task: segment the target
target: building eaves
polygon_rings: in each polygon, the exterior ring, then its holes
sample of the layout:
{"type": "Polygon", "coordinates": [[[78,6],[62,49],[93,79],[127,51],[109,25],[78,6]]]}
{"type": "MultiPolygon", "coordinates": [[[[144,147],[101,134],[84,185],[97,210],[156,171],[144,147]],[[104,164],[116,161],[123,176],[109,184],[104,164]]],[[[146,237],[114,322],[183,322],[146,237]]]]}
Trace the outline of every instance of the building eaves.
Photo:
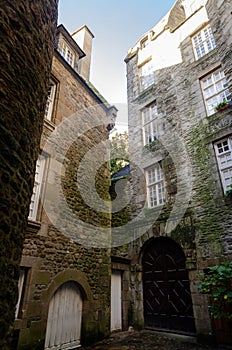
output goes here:
{"type": "Polygon", "coordinates": [[[78,53],[80,59],[86,56],[85,52],[83,51],[72,37],[68,32],[65,27],[62,24],[57,27],[57,36],[60,32],[62,34],[67,41],[70,46],[78,53]]]}
{"type": "Polygon", "coordinates": [[[111,106],[108,102],[101,94],[93,84],[89,81],[85,81],[86,83],[94,92],[99,98],[102,102],[103,103],[109,108],[111,108],[111,106]]]}
{"type": "Polygon", "coordinates": [[[91,85],[94,86],[90,83],[85,81],[70,65],[63,57],[56,48],[54,51],[54,54],[57,58],[64,66],[74,77],[75,79],[79,81],[96,101],[97,103],[102,104],[103,108],[107,111],[109,111],[112,107],[103,97],[103,96],[96,92],[97,90],[95,87],[94,90],[91,86],[91,85]],[[100,97],[101,95],[101,99],[100,97]]]}

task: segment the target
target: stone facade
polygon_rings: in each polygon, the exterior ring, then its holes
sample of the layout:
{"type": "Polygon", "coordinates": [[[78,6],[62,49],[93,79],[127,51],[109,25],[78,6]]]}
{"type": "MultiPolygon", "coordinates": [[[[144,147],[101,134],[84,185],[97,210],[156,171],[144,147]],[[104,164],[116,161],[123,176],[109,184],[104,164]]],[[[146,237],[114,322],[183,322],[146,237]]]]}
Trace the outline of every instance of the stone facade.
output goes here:
{"type": "Polygon", "coordinates": [[[38,156],[38,148],[42,129],[43,117],[52,58],[56,28],[57,12],[57,0],[46,1],[40,0],[35,2],[28,1],[18,2],[20,1],[1,2],[0,8],[1,16],[0,22],[1,50],[1,70],[0,74],[1,86],[1,157],[1,227],[0,231],[1,249],[1,258],[0,269],[1,273],[0,310],[1,317],[0,324],[0,349],[9,349],[7,344],[14,319],[14,309],[17,299],[17,287],[19,272],[19,264],[23,247],[24,233],[26,228],[28,208],[32,191],[35,161],[38,156]]]}
{"type": "MultiPolygon", "coordinates": [[[[230,143],[228,157],[231,161],[232,110],[231,103],[231,39],[231,14],[229,1],[218,0],[200,1],[186,1],[177,1],[168,14],[153,28],[142,37],[134,47],[130,49],[125,60],[127,65],[129,120],[129,144],[131,167],[131,176],[130,181],[132,186],[131,205],[132,218],[141,215],[134,229],[136,240],[121,248],[115,248],[114,255],[130,259],[130,298],[132,319],[131,324],[138,327],[149,327],[149,312],[145,315],[144,310],[146,305],[144,280],[146,276],[144,270],[146,262],[144,257],[150,246],[163,242],[166,247],[177,244],[185,255],[185,267],[188,273],[195,327],[189,333],[196,333],[199,339],[209,339],[212,334],[211,324],[206,298],[198,292],[199,273],[210,266],[232,258],[232,231],[231,200],[225,194],[231,175],[225,180],[222,169],[217,159],[221,140],[230,143]],[[228,100],[226,109],[215,113],[208,99],[217,95],[228,100]],[[203,88],[212,84],[213,74],[224,70],[223,86],[206,93],[203,88]],[[197,49],[199,35],[205,35],[207,40],[209,24],[215,39],[216,45],[213,40],[199,53],[197,49]],[[156,181],[155,176],[159,181],[159,187],[151,183],[156,181]],[[221,90],[221,96],[216,90],[221,90]]],[[[185,333],[182,326],[178,329],[164,324],[153,328],[185,333]]],[[[173,289],[167,296],[169,300],[172,296],[173,289]]],[[[226,169],[231,172],[231,165],[226,169]]]]}
{"type": "MultiPolygon", "coordinates": [[[[110,229],[110,214],[109,210],[102,214],[87,205],[81,195],[76,182],[77,172],[86,153],[97,147],[98,143],[107,140],[111,126],[111,113],[116,114],[116,109],[104,103],[97,92],[78,73],[78,61],[85,55],[63,26],[58,26],[56,47],[53,58],[51,76],[52,85],[49,97],[52,110],[44,119],[43,132],[40,145],[42,154],[45,158],[42,177],[38,177],[38,184],[40,199],[36,202],[36,190],[31,206],[20,267],[22,272],[19,303],[14,326],[15,331],[11,349],[42,349],[57,345],[51,334],[45,345],[46,330],[48,326],[48,315],[51,310],[51,304],[58,292],[62,290],[62,285],[67,290],[73,286],[79,290],[82,304],[80,339],[67,339],[67,341],[78,341],[82,344],[91,343],[108,335],[110,328],[110,294],[111,260],[109,248],[94,247],[94,237],[92,243],[85,233],[85,227],[77,224],[78,219],[92,226],[95,234],[100,226],[110,229]],[[60,40],[66,43],[73,56],[65,51],[64,47],[59,46],[60,40]],[[52,199],[57,198],[53,208],[49,213],[50,195],[52,199]],[[60,176],[61,186],[55,181],[60,176]],[[62,197],[68,205],[62,205],[62,197]],[[48,143],[52,139],[54,143],[48,143]],[[65,156],[62,161],[63,152],[65,156]]],[[[104,199],[109,199],[109,173],[107,155],[101,149],[97,154],[103,164],[96,174],[96,185],[99,196],[104,199]]],[[[87,172],[91,174],[93,163],[86,162],[87,172]]],[[[62,311],[60,314],[52,317],[62,319],[62,311]]],[[[75,327],[74,321],[70,320],[71,328],[75,327]]],[[[88,178],[84,178],[86,182],[88,185],[88,178]]],[[[60,305],[60,310],[66,306],[60,305]]],[[[70,308],[75,308],[73,303],[70,308]]],[[[60,331],[65,327],[65,322],[60,331]]],[[[51,329],[55,327],[52,323],[51,329]]]]}

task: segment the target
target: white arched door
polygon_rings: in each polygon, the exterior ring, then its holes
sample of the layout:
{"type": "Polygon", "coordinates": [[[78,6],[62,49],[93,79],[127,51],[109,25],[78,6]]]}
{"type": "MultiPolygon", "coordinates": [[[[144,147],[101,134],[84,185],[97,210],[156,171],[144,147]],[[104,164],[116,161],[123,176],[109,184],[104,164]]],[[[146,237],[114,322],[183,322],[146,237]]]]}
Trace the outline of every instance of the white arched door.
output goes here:
{"type": "Polygon", "coordinates": [[[80,291],[76,283],[72,282],[68,282],[59,287],[53,296],[50,302],[47,323],[45,343],[45,350],[50,349],[54,350],[63,349],[73,349],[80,345],[81,324],[82,312],[82,300],[80,291]]]}

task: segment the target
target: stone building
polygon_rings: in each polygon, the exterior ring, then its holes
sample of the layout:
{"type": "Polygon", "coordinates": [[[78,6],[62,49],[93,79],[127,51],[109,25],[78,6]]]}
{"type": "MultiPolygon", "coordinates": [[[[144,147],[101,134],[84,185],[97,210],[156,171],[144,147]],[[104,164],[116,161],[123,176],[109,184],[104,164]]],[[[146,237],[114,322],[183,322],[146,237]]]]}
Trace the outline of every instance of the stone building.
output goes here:
{"type": "Polygon", "coordinates": [[[232,74],[231,45],[232,41],[231,8],[230,0],[177,0],[169,12],[130,49],[125,60],[127,68],[129,123],[130,179],[132,191],[131,200],[131,220],[138,219],[130,228],[133,234],[123,247],[115,247],[112,252],[113,256],[121,257],[128,264],[130,273],[129,287],[131,300],[121,307],[127,313],[129,325],[177,333],[197,335],[199,339],[208,340],[212,334],[212,327],[206,298],[198,292],[199,273],[205,270],[208,266],[232,259],[232,226],[231,199],[227,192],[232,182],[232,109],[231,104],[232,74]]]}
{"type": "MultiPolygon", "coordinates": [[[[102,214],[86,204],[77,185],[77,171],[81,164],[87,167],[87,173],[91,173],[92,167],[84,157],[101,142],[107,140],[117,112],[115,106],[109,106],[95,88],[89,83],[90,61],[93,34],[85,25],[71,36],[61,24],[57,29],[56,41],[53,59],[47,103],[40,146],[41,150],[36,166],[35,183],[31,202],[23,253],[20,266],[19,289],[19,297],[16,309],[12,349],[68,349],[103,338],[109,334],[110,326],[110,297],[111,263],[110,250],[96,244],[96,240],[85,234],[89,226],[93,227],[94,234],[98,231],[98,227],[110,228],[110,214],[109,210],[102,214]]],[[[109,199],[109,173],[107,156],[101,148],[98,153],[102,165],[96,173],[97,191],[102,198],[109,199]]],[[[88,184],[88,174],[83,180],[88,184]]]]}

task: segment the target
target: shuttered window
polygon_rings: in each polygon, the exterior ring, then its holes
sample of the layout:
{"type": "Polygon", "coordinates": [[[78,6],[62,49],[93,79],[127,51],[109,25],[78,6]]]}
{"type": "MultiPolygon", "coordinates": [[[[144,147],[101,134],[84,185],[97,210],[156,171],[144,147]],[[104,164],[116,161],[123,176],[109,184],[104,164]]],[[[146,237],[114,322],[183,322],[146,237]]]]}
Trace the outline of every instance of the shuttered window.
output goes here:
{"type": "Polygon", "coordinates": [[[50,81],[48,93],[46,105],[45,112],[45,117],[46,119],[51,121],[52,119],[52,114],[54,105],[56,89],[56,83],[52,81],[50,81]]]}
{"type": "Polygon", "coordinates": [[[29,210],[29,214],[28,219],[34,221],[37,219],[37,214],[42,185],[44,172],[46,158],[44,156],[40,155],[37,161],[36,165],[35,178],[34,182],[33,193],[31,199],[30,207],[29,210]]]}
{"type": "Polygon", "coordinates": [[[221,179],[221,181],[224,193],[226,193],[226,191],[230,189],[230,185],[232,184],[232,136],[230,136],[219,141],[214,145],[215,149],[216,156],[221,179]]]}
{"type": "Polygon", "coordinates": [[[26,281],[28,269],[23,267],[20,267],[20,271],[18,283],[18,299],[16,307],[15,316],[16,319],[21,318],[22,314],[22,308],[24,297],[26,281]]]}

